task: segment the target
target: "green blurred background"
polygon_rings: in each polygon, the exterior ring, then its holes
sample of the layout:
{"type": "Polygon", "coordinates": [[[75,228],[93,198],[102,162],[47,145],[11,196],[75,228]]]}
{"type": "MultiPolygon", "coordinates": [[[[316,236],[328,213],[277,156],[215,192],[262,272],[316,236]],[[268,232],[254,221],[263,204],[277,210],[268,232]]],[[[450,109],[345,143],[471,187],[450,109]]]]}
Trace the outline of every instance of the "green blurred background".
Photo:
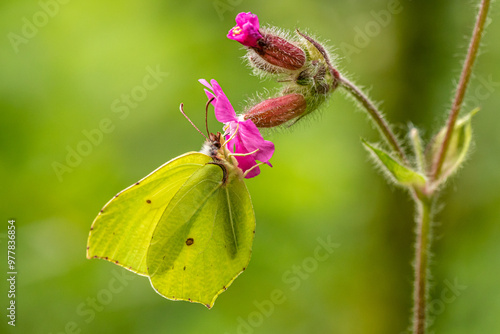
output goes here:
{"type": "MultiPolygon", "coordinates": [[[[368,87],[402,136],[410,121],[422,130],[426,140],[441,127],[448,109],[475,16],[475,5],[470,1],[401,1],[393,7],[394,1],[259,1],[239,0],[193,1],[109,1],[3,0],[0,5],[0,122],[2,184],[0,238],[2,277],[6,278],[7,219],[17,220],[17,327],[7,326],[7,280],[2,278],[0,333],[405,333],[410,315],[412,287],[413,205],[404,192],[387,184],[371,164],[358,139],[378,140],[375,130],[339,91],[322,111],[292,128],[265,134],[277,145],[272,168],[263,168],[261,176],[247,181],[257,217],[257,231],[250,266],[217,301],[212,311],[198,304],[168,301],[154,292],[146,278],[136,276],[106,261],[86,260],[85,250],[89,227],[102,206],[115,194],[175,156],[200,148],[203,139],[178,112],[180,102],[195,123],[203,127],[205,96],[198,78],[216,78],[238,110],[256,91],[272,90],[277,84],[254,77],[240,59],[244,53],[237,43],[224,38],[239,11],[253,11],[265,23],[289,29],[301,28],[327,41],[339,55],[338,66],[360,84],[368,87]],[[140,91],[149,69],[168,73],[125,113],[121,96],[140,91]],[[340,245],[324,262],[312,260],[320,237],[340,245]],[[87,154],[58,176],[53,162],[67,165],[68,152],[79,148],[87,154]],[[89,147],[84,134],[98,128],[102,122],[110,124],[109,131],[89,147]],[[275,289],[283,294],[283,303],[268,305],[275,289]],[[301,268],[304,274],[293,274],[294,268],[301,268]]],[[[500,43],[499,9],[495,6],[469,92],[465,112],[479,105],[482,111],[474,118],[475,146],[467,164],[449,184],[440,200],[432,267],[434,277],[431,308],[436,333],[500,333],[500,289],[500,137],[499,133],[500,43]]],[[[213,132],[221,127],[211,115],[210,126],[213,132]]]]}

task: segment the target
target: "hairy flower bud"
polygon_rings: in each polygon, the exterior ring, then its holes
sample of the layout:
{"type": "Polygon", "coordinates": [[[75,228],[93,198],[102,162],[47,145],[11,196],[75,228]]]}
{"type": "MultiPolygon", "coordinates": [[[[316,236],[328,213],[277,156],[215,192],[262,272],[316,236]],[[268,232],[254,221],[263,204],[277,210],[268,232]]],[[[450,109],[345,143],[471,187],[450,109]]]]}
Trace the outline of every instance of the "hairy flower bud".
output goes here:
{"type": "Polygon", "coordinates": [[[236,26],[229,31],[227,37],[239,42],[247,48],[247,59],[255,74],[273,75],[283,86],[280,97],[266,100],[252,107],[246,114],[242,115],[243,119],[250,119],[259,127],[275,127],[293,120],[296,121],[320,108],[323,104],[332,94],[339,84],[339,73],[332,64],[330,54],[324,46],[313,38],[297,30],[293,36],[280,33],[274,28],[260,28],[258,17],[254,14],[249,13],[239,13],[236,17],[236,26]]]}
{"type": "Polygon", "coordinates": [[[307,107],[306,101],[303,95],[295,93],[269,99],[259,103],[251,108],[243,117],[246,120],[250,118],[257,127],[273,127],[277,126],[304,115],[307,107]]]}
{"type": "Polygon", "coordinates": [[[257,46],[251,48],[263,60],[271,65],[284,69],[293,71],[300,69],[304,66],[306,59],[305,52],[300,48],[280,37],[270,34],[264,34],[262,39],[257,40],[257,46]]]}
{"type": "Polygon", "coordinates": [[[250,12],[246,13],[242,12],[236,16],[236,26],[229,31],[227,37],[237,41],[250,49],[249,59],[256,67],[267,72],[276,73],[288,70],[294,71],[302,68],[306,61],[306,54],[301,48],[283,38],[268,32],[261,32],[258,17],[250,12]]]}

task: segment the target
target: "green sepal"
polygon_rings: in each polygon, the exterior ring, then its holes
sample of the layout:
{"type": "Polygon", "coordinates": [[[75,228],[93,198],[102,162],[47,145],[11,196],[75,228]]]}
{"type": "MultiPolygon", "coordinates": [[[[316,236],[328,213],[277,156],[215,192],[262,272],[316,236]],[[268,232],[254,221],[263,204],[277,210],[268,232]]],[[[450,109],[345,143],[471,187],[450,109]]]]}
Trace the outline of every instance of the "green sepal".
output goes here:
{"type": "Polygon", "coordinates": [[[423,175],[404,166],[394,159],[387,153],[373,146],[363,139],[361,139],[363,144],[368,151],[372,153],[376,161],[382,166],[383,170],[387,172],[396,183],[401,185],[408,186],[421,186],[425,185],[426,181],[425,177],[423,175]]]}
{"type": "MultiPolygon", "coordinates": [[[[476,108],[456,122],[451,137],[447,152],[441,168],[441,171],[437,179],[443,181],[455,172],[456,172],[466,158],[472,139],[472,132],[471,119],[480,109],[476,108]]],[[[427,150],[427,159],[429,162],[428,166],[432,166],[438,158],[439,153],[447,131],[447,127],[445,125],[438,133],[431,142],[427,150]]]]}

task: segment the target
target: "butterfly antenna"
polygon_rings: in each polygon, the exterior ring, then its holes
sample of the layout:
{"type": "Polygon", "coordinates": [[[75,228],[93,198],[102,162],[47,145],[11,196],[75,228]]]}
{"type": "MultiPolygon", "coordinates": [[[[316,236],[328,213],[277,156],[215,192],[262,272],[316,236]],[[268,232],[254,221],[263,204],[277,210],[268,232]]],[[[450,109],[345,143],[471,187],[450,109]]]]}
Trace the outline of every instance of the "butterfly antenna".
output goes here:
{"type": "Polygon", "coordinates": [[[215,97],[213,97],[207,101],[206,106],[205,122],[207,134],[207,136],[210,136],[210,133],[208,127],[208,108],[211,103],[211,102],[215,100],[215,97]]]}
{"type": "Polygon", "coordinates": [[[181,103],[180,106],[180,110],[181,112],[184,116],[197,131],[207,140],[208,140],[207,136],[204,135],[196,126],[185,113],[183,109],[183,103],[181,103]]]}

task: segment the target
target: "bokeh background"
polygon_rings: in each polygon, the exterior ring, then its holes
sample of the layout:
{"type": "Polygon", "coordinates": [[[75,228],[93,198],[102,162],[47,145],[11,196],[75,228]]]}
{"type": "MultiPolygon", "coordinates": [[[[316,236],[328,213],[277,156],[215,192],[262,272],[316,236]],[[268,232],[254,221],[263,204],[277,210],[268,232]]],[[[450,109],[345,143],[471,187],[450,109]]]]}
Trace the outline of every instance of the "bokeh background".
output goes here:
{"type": "MultiPolygon", "coordinates": [[[[207,1],[119,1],[5,0],[0,3],[0,170],[2,175],[0,240],[2,333],[402,333],[407,329],[411,309],[414,209],[406,193],[388,184],[373,167],[360,143],[360,137],[377,142],[377,134],[365,118],[341,92],[336,92],[326,108],[290,129],[265,133],[277,145],[272,168],[263,168],[261,176],[247,181],[257,217],[257,230],[250,267],[218,299],[212,311],[198,304],[168,301],[154,292],[146,278],[137,276],[105,261],[85,259],[85,249],[90,225],[102,206],[114,195],[173,157],[200,148],[203,139],[177,110],[181,101],[194,122],[203,127],[205,96],[198,78],[216,78],[238,110],[257,92],[274,89],[277,84],[254,77],[240,59],[244,54],[238,43],[224,38],[239,11],[257,12],[262,23],[289,29],[301,28],[328,42],[339,56],[338,67],[370,91],[403,137],[410,122],[420,128],[426,140],[443,125],[475,16],[475,4],[470,1],[326,1],[211,0],[207,1]],[[17,327],[7,326],[6,244],[7,220],[15,218],[17,226],[17,327]],[[123,96],[139,91],[149,71],[161,72],[156,86],[127,107],[123,96]],[[324,261],[313,260],[319,237],[339,245],[324,261]],[[86,134],[103,125],[107,131],[89,147],[86,134]],[[279,303],[268,306],[277,289],[283,296],[279,303]],[[68,157],[70,150],[86,152],[80,158],[68,157]],[[53,167],[59,163],[69,168],[59,172],[53,167]]],[[[500,291],[500,134],[500,63],[500,14],[496,3],[468,94],[465,112],[479,105],[482,111],[473,120],[475,146],[465,167],[450,182],[439,202],[443,205],[436,218],[431,311],[435,333],[499,333],[500,291]]],[[[210,127],[214,132],[221,126],[210,116],[210,127]]]]}

